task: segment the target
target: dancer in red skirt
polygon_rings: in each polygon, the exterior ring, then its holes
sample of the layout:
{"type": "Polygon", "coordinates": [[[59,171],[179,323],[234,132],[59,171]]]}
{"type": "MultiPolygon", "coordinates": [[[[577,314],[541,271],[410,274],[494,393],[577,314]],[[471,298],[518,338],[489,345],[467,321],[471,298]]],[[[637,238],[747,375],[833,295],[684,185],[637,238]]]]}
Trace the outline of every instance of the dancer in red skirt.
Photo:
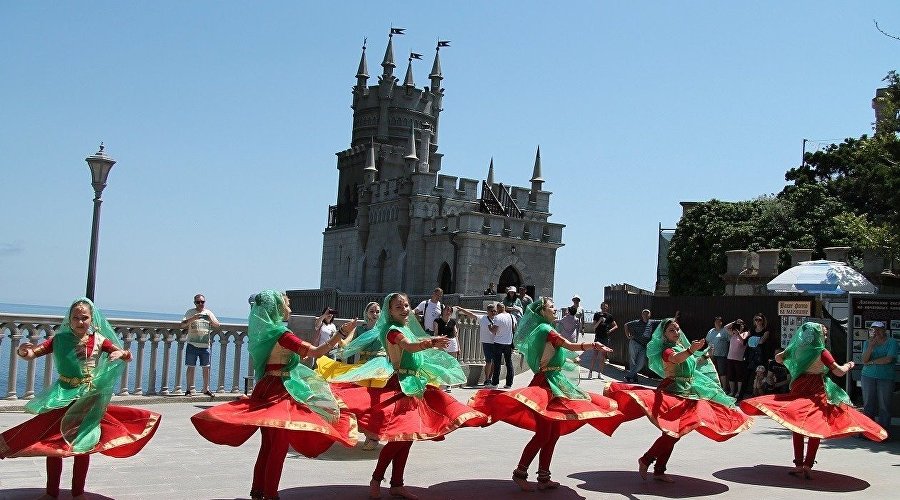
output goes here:
{"type": "Polygon", "coordinates": [[[493,390],[480,390],[471,398],[470,406],[489,415],[489,423],[503,421],[535,433],[523,451],[517,467],[513,473],[513,480],[523,491],[533,491],[536,487],[527,481],[527,469],[538,454],[537,488],[550,489],[558,487],[559,483],[552,481],[549,468],[556,443],[561,435],[569,434],[587,423],[610,436],[622,420],[622,416],[613,400],[600,395],[584,391],[577,387],[578,367],[571,359],[575,357],[573,351],[595,350],[609,353],[613,350],[600,343],[573,343],[560,336],[552,327],[556,314],[552,298],[542,297],[528,305],[516,331],[514,343],[535,375],[528,387],[509,391],[493,390]]]}
{"type": "Polygon", "coordinates": [[[74,463],[71,494],[76,499],[83,499],[90,454],[97,452],[117,458],[129,457],[140,451],[155,433],[161,418],[159,414],[137,408],[109,405],[115,383],[120,379],[124,361],[131,361],[131,352],[121,349],[121,343],[113,328],[88,298],[80,298],[71,305],[67,316],[54,336],[38,346],[23,344],[16,350],[19,356],[29,361],[52,352],[54,366],[59,374],[57,381],[40,395],[26,404],[26,411],[37,414],[31,419],[0,434],[0,458],[46,456],[47,479],[46,494],[41,498],[54,498],[58,496],[63,457],[74,457],[74,463]]]}
{"type": "Polygon", "coordinates": [[[680,438],[695,429],[706,437],[720,442],[731,438],[752,425],[752,421],[735,407],[735,399],[724,393],[714,371],[709,372],[697,366],[705,340],[688,341],[675,319],[669,318],[664,320],[657,326],[647,347],[649,367],[658,375],[664,378],[656,389],[630,384],[614,383],[609,386],[607,394],[615,399],[627,420],[646,415],[663,433],[646,453],[638,459],[640,476],[645,479],[650,465],[655,463],[653,478],[665,482],[673,482],[672,478],[665,474],[667,463],[675,445],[680,438]]]}
{"type": "Polygon", "coordinates": [[[255,373],[260,377],[250,397],[215,406],[192,416],[191,421],[201,435],[213,443],[232,446],[240,446],[260,428],[261,446],[254,468],[250,495],[253,500],[277,499],[280,479],[289,446],[307,457],[315,457],[327,450],[335,441],[352,448],[357,442],[356,422],[351,415],[342,410],[341,402],[334,397],[327,382],[301,363],[301,357],[319,357],[335,347],[355,325],[347,324],[327,342],[317,348],[298,338],[284,324],[291,312],[288,299],[282,292],[266,290],[252,297],[248,328],[249,350],[255,373]]]}
{"type": "Polygon", "coordinates": [[[442,440],[446,434],[461,426],[480,426],[486,424],[486,417],[440,390],[438,386],[464,383],[466,379],[458,361],[443,350],[449,343],[449,338],[428,336],[416,320],[409,321],[410,309],[408,297],[401,293],[392,293],[385,298],[378,321],[372,330],[377,332],[387,356],[378,356],[342,375],[336,377],[332,386],[338,397],[346,403],[348,410],[356,416],[359,426],[371,438],[388,442],[381,450],[370,484],[370,498],[381,498],[380,485],[389,464],[393,464],[389,491],[392,496],[413,499],[418,497],[404,487],[404,471],[412,442],[422,440],[442,440]],[[382,387],[371,386],[368,382],[388,376],[388,382],[382,387]]]}
{"type": "Polygon", "coordinates": [[[798,328],[786,349],[775,356],[776,361],[785,365],[791,374],[790,392],[786,394],[765,395],[744,400],[739,404],[746,413],[754,415],[767,415],[793,432],[794,467],[789,473],[796,476],[802,475],[809,479],[821,439],[845,437],[861,433],[870,440],[879,441],[887,439],[887,432],[872,420],[851,406],[849,396],[827,376],[829,371],[837,376],[843,376],[855,366],[852,360],[839,366],[825,346],[827,328],[817,323],[807,322],[798,328]],[[804,436],[808,437],[808,444],[804,458],[804,436]]]}

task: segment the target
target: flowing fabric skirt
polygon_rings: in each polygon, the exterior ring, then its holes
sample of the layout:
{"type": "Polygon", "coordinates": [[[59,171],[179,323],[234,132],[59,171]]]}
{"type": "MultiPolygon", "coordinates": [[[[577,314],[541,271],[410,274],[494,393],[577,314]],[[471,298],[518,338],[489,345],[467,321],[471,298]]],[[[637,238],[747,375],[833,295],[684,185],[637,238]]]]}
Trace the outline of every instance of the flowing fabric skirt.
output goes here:
{"type": "Polygon", "coordinates": [[[75,453],[64,439],[60,427],[66,408],[55,409],[38,415],[0,434],[0,458],[45,456],[68,457],[83,454],[101,453],[110,457],[123,458],[133,456],[141,450],[153,436],[159,425],[162,415],[139,408],[109,405],[100,423],[100,440],[93,449],[85,453],[75,453]]]}
{"type": "Polygon", "coordinates": [[[887,432],[868,417],[847,404],[835,405],[829,403],[825,393],[823,376],[818,374],[804,374],[792,383],[790,392],[786,394],[765,395],[740,401],[740,408],[750,415],[767,415],[791,431],[810,437],[823,439],[845,437],[861,433],[867,438],[874,441],[880,441],[887,438],[887,432]]]}
{"type": "MultiPolygon", "coordinates": [[[[325,380],[330,381],[337,377],[346,373],[364,364],[364,362],[360,362],[353,364],[349,364],[338,361],[322,356],[317,359],[315,371],[325,380]]],[[[385,378],[383,379],[372,379],[365,381],[357,382],[358,385],[363,385],[369,387],[384,387],[389,379],[385,378]]]]}
{"type": "Polygon", "coordinates": [[[561,435],[570,433],[587,424],[610,436],[619,425],[626,420],[618,410],[616,402],[607,397],[589,392],[589,400],[577,400],[553,396],[544,374],[538,372],[527,387],[507,391],[484,389],[475,393],[469,403],[474,408],[488,415],[490,424],[501,421],[536,433],[539,421],[548,421],[560,423],[561,435]]]}
{"type": "Polygon", "coordinates": [[[624,383],[612,383],[607,389],[607,394],[617,402],[627,421],[645,416],[665,434],[674,438],[679,438],[694,430],[715,441],[722,442],[751,427],[753,420],[737,409],[704,399],[685,398],[668,393],[662,390],[624,383]]]}
{"type": "Polygon", "coordinates": [[[355,415],[359,426],[369,437],[383,441],[399,441],[442,440],[443,436],[460,427],[484,426],[488,420],[484,414],[460,402],[450,395],[431,385],[427,385],[424,394],[420,397],[408,396],[402,392],[397,375],[393,375],[383,387],[368,387],[349,382],[332,383],[332,388],[336,396],[345,402],[349,411],[355,415]]]}
{"type": "Polygon", "coordinates": [[[288,431],[290,445],[298,452],[308,457],[316,457],[325,451],[336,441],[350,448],[356,445],[358,434],[354,418],[342,406],[339,419],[332,423],[305,405],[294,400],[286,390],[280,377],[266,375],[254,388],[250,397],[218,405],[193,415],[191,421],[198,432],[209,441],[220,445],[239,446],[245,442],[261,427],[284,429],[288,431]]]}

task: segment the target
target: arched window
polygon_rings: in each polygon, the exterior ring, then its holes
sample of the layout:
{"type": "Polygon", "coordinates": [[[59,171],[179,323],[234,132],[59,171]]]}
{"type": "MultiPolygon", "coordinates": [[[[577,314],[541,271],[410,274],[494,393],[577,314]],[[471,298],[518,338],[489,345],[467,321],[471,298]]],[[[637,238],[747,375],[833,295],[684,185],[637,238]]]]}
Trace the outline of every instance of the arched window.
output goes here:
{"type": "Polygon", "coordinates": [[[522,279],[518,271],[513,266],[509,266],[504,269],[500,276],[497,289],[497,293],[505,293],[505,291],[508,286],[514,286],[518,287],[522,283],[522,279]]]}
{"type": "Polygon", "coordinates": [[[444,262],[440,268],[438,279],[439,285],[446,293],[456,293],[453,289],[452,271],[448,263],[444,262]]]}

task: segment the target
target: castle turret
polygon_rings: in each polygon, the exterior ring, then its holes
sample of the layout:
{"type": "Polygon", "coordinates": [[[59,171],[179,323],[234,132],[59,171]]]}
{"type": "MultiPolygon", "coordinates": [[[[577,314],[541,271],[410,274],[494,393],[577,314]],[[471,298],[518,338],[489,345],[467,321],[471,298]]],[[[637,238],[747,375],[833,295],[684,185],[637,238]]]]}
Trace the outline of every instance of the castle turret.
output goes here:
{"type": "Polygon", "coordinates": [[[538,145],[532,177],[530,181],[531,183],[531,189],[529,195],[529,203],[535,203],[537,199],[537,194],[541,191],[544,180],[542,177],[541,169],[540,148],[538,145]]]}
{"type": "Polygon", "coordinates": [[[369,77],[367,68],[366,53],[366,39],[364,39],[364,43],[362,47],[362,52],[356,76],[357,82],[356,86],[354,88],[354,93],[360,96],[364,96],[368,92],[367,81],[369,77]]]}
{"type": "Polygon", "coordinates": [[[364,169],[364,180],[365,184],[371,184],[375,182],[377,174],[377,169],[375,165],[374,146],[374,142],[369,148],[366,163],[364,169]]]}
{"type": "Polygon", "coordinates": [[[406,165],[406,172],[411,173],[416,171],[418,159],[416,152],[415,130],[413,126],[410,126],[410,133],[407,148],[407,154],[404,158],[406,165]]]}

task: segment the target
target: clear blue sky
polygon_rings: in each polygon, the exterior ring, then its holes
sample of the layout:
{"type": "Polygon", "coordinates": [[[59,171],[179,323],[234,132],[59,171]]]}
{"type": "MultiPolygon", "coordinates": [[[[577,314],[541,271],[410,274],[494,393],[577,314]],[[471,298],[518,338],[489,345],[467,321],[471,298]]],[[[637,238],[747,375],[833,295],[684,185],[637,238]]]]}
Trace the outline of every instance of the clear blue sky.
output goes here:
{"type": "Polygon", "coordinates": [[[600,303],[603,285],[626,282],[652,289],[655,279],[658,224],[674,228],[682,200],[746,199],[782,190],[784,172],[799,163],[803,137],[815,145],[870,132],[873,118],[870,102],[885,73],[897,67],[900,43],[875,31],[873,18],[887,31],[900,34],[900,5],[894,0],[859,2],[553,2],[539,1],[453,2],[0,2],[0,43],[5,57],[0,79],[0,179],[3,207],[0,221],[0,302],[65,305],[84,292],[92,208],[89,171],[84,160],[103,141],[116,163],[104,193],[96,297],[101,308],[180,313],[191,305],[191,295],[201,290],[219,315],[244,316],[249,293],[264,288],[316,288],[319,284],[322,236],[329,204],[336,203],[336,153],[350,145],[351,93],[363,38],[368,36],[370,83],[379,72],[389,26],[405,27],[407,34],[394,40],[401,79],[409,50],[426,54],[413,68],[417,86],[426,85],[437,38],[453,41],[441,54],[445,94],[439,141],[444,173],[483,180],[492,156],[498,182],[527,186],[538,144],[554,221],[566,224],[557,258],[555,294],[562,302],[578,292],[590,308],[600,303]]]}

